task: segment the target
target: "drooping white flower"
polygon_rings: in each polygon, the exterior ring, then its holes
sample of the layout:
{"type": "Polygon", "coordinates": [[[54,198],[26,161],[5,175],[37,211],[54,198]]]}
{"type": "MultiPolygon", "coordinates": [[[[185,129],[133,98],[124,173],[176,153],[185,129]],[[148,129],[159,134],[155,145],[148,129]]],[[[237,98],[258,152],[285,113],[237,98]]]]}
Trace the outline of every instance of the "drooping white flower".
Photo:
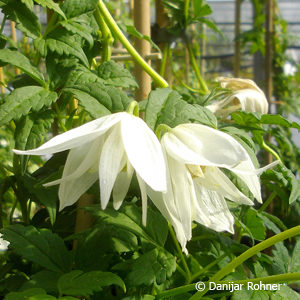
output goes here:
{"type": "Polygon", "coordinates": [[[0,232],[0,251],[5,251],[7,250],[10,243],[10,242],[7,241],[2,238],[2,234],[0,232]]]}
{"type": "Polygon", "coordinates": [[[149,196],[160,211],[173,226],[183,251],[186,251],[186,242],[192,238],[192,220],[217,231],[227,231],[233,233],[234,220],[227,206],[225,198],[240,204],[253,205],[252,201],[241,192],[219,168],[224,168],[233,172],[243,180],[256,199],[261,202],[260,184],[258,174],[270,166],[260,169],[255,168],[247,151],[232,137],[225,133],[200,124],[181,124],[163,135],[161,142],[167,166],[167,193],[148,192],[149,196]]]}
{"type": "Polygon", "coordinates": [[[121,112],[100,118],[68,131],[53,138],[38,148],[26,151],[14,150],[14,153],[28,155],[43,155],[55,153],[70,149],[61,179],[49,183],[44,186],[60,184],[59,188],[60,210],[67,206],[74,204],[84,192],[88,190],[99,177],[101,205],[104,210],[109,202],[111,192],[113,195],[113,204],[116,209],[120,207],[128,191],[134,170],[135,170],[142,194],[144,222],[145,222],[146,203],[147,199],[146,190],[146,184],[150,186],[153,190],[162,192],[166,191],[166,173],[165,164],[160,144],[155,135],[143,120],[126,112],[121,112]]]}
{"type": "Polygon", "coordinates": [[[258,112],[264,114],[268,113],[268,102],[265,96],[263,91],[251,80],[247,79],[234,78],[224,77],[217,77],[216,81],[220,82],[222,88],[227,88],[233,91],[233,93],[223,100],[215,102],[205,107],[210,110],[217,115],[226,116],[235,111],[240,110],[250,112],[258,112]]]}

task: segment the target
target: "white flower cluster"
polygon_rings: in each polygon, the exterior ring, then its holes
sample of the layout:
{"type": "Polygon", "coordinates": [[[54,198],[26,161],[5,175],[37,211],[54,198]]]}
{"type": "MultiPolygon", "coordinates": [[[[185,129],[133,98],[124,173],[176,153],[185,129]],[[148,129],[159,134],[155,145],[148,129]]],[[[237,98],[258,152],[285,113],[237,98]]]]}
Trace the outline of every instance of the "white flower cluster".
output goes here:
{"type": "Polygon", "coordinates": [[[262,201],[258,175],[270,165],[262,169],[256,169],[247,151],[232,137],[225,133],[201,124],[182,124],[170,130],[164,134],[160,142],[152,131],[143,120],[126,112],[121,112],[97,119],[55,137],[37,149],[25,151],[14,150],[16,154],[33,155],[47,155],[70,149],[61,179],[46,184],[46,186],[60,184],[59,188],[60,210],[67,206],[71,205],[99,179],[101,206],[105,209],[112,193],[113,207],[117,210],[121,205],[128,191],[134,171],[137,177],[141,192],[144,225],[146,223],[147,195],[173,227],[183,250],[187,253],[186,244],[192,237],[192,220],[218,231],[227,231],[233,233],[234,220],[227,206],[225,198],[240,204],[253,205],[252,201],[239,190],[219,168],[223,168],[231,171],[244,181],[258,202],[262,201]]]}

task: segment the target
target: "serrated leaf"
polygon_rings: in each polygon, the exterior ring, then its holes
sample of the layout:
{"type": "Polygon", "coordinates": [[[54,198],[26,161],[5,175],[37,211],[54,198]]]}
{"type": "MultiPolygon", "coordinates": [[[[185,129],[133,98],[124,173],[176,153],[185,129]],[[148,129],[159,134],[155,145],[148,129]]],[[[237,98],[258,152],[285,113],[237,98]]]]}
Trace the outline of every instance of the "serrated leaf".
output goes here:
{"type": "Polygon", "coordinates": [[[59,273],[54,272],[46,270],[43,270],[31,276],[29,281],[28,281],[22,286],[21,290],[26,290],[34,288],[39,288],[43,289],[48,293],[53,293],[51,294],[57,293],[57,283],[58,279],[61,274],[59,273]]]}
{"type": "Polygon", "coordinates": [[[41,25],[38,18],[28,6],[18,0],[8,0],[6,5],[2,7],[2,9],[3,13],[9,16],[9,18],[16,22],[16,27],[22,31],[28,36],[32,38],[38,38],[41,34],[41,25]]]}
{"type": "Polygon", "coordinates": [[[33,9],[34,5],[34,4],[33,0],[21,0],[21,2],[22,2],[26,5],[27,5],[28,8],[33,9]]]}
{"type": "Polygon", "coordinates": [[[77,67],[72,70],[68,79],[65,85],[67,87],[81,86],[85,86],[86,84],[98,82],[103,84],[103,86],[99,86],[98,88],[104,88],[105,83],[103,79],[96,75],[95,71],[94,71],[79,65],[77,67]]]}
{"type": "Polygon", "coordinates": [[[66,88],[65,91],[73,94],[79,102],[82,107],[94,118],[97,118],[110,114],[110,111],[95,98],[88,93],[80,90],[78,89],[70,88],[66,88]]]}
{"type": "Polygon", "coordinates": [[[97,4],[98,4],[98,0],[84,0],[86,1],[78,0],[67,0],[69,1],[65,1],[62,6],[62,10],[64,11],[68,19],[87,13],[94,10],[95,9],[97,4]]]}
{"type": "Polygon", "coordinates": [[[63,28],[59,28],[53,32],[46,37],[46,45],[51,51],[56,53],[60,55],[73,56],[77,58],[88,68],[89,68],[89,63],[87,58],[81,46],[77,36],[75,35],[70,34],[68,31],[63,28]]]}
{"type": "Polygon", "coordinates": [[[41,185],[37,180],[32,177],[28,176],[30,175],[26,175],[21,178],[24,185],[27,189],[31,197],[35,196],[34,197],[33,200],[37,199],[38,202],[45,206],[48,212],[51,224],[54,225],[55,221],[56,221],[57,205],[58,201],[57,192],[57,187],[46,188],[42,186],[41,185]]]}
{"type": "Polygon", "coordinates": [[[136,296],[129,296],[122,299],[123,300],[154,300],[155,298],[155,296],[150,295],[146,295],[140,296],[134,295],[136,296]]]}
{"type": "Polygon", "coordinates": [[[300,239],[298,239],[295,246],[294,245],[293,252],[290,265],[290,272],[299,272],[300,268],[300,239]]]}
{"type": "Polygon", "coordinates": [[[121,287],[124,291],[126,290],[125,285],[121,278],[115,274],[110,272],[94,271],[89,272],[85,273],[79,270],[74,270],[60,277],[57,284],[60,294],[75,296],[84,296],[93,295],[95,291],[100,291],[104,286],[117,285],[121,287]]]}
{"type": "Polygon", "coordinates": [[[130,87],[138,87],[138,85],[134,78],[128,70],[123,68],[117,63],[113,61],[109,61],[101,64],[97,70],[98,76],[105,80],[104,84],[127,88],[130,87]]]}
{"type": "Polygon", "coordinates": [[[280,115],[275,115],[254,113],[250,113],[239,111],[240,112],[235,112],[231,115],[232,117],[238,124],[246,126],[257,126],[254,124],[261,124],[276,125],[285,127],[290,128],[295,128],[299,130],[300,130],[300,125],[295,122],[289,120],[285,118],[280,115]]]}
{"type": "MultiPolygon", "coordinates": [[[[36,113],[32,113],[22,117],[19,122],[16,122],[16,129],[14,134],[15,138],[15,148],[21,150],[25,150],[37,148],[42,142],[45,135],[48,131],[53,123],[55,114],[52,110],[47,110],[45,111],[36,113]]],[[[26,168],[26,164],[28,160],[29,156],[23,156],[22,154],[19,158],[21,164],[21,168],[24,172],[26,168]]]]}
{"type": "Polygon", "coordinates": [[[36,2],[40,5],[46,8],[48,8],[55,11],[56,12],[60,15],[65,19],[66,19],[66,17],[64,13],[61,9],[59,5],[52,0],[35,0],[35,2],[36,2]]]}
{"type": "Polygon", "coordinates": [[[174,257],[168,252],[155,249],[146,253],[141,256],[132,263],[132,269],[127,278],[130,286],[136,286],[143,285],[149,286],[154,283],[159,284],[157,285],[164,283],[172,274],[176,269],[176,262],[174,257]]]}
{"type": "Polygon", "coordinates": [[[49,105],[57,100],[57,93],[47,90],[42,87],[34,86],[26,86],[13,90],[10,95],[5,98],[5,102],[0,107],[0,126],[5,124],[13,119],[19,119],[22,115],[26,115],[31,110],[38,111],[45,106],[51,106],[49,105]]]}
{"type": "Polygon", "coordinates": [[[248,289],[244,289],[235,291],[234,292],[231,298],[233,300],[241,300],[239,299],[248,300],[269,300],[269,296],[267,291],[259,291],[248,289]]]}
{"type": "Polygon", "coordinates": [[[141,211],[137,206],[133,205],[126,205],[118,211],[113,210],[108,208],[104,211],[97,207],[92,207],[88,208],[94,215],[99,217],[104,220],[105,223],[114,225],[125,229],[143,238],[147,241],[155,245],[160,246],[164,246],[167,237],[168,231],[168,226],[166,221],[160,214],[155,212],[149,208],[147,212],[147,225],[145,228],[142,224],[141,211]]]}
{"type": "Polygon", "coordinates": [[[274,257],[273,258],[273,262],[272,267],[274,268],[275,274],[279,274],[288,273],[289,261],[290,258],[289,253],[287,249],[284,245],[283,242],[280,242],[274,245],[274,247],[275,248],[272,252],[274,257]]]}
{"type": "Polygon", "coordinates": [[[46,294],[45,290],[38,288],[33,288],[22,292],[12,292],[6,295],[4,299],[7,300],[55,300],[56,298],[52,296],[46,294]]]}
{"type": "Polygon", "coordinates": [[[51,271],[58,272],[63,272],[71,270],[71,255],[66,248],[62,239],[57,235],[46,229],[37,230],[34,226],[25,226],[18,224],[4,228],[2,231],[4,238],[10,242],[9,248],[11,249],[19,255],[28,260],[34,262],[51,271]]]}
{"type": "Polygon", "coordinates": [[[92,117],[97,118],[110,113],[120,112],[125,110],[131,101],[126,94],[119,89],[114,87],[107,87],[99,82],[93,82],[82,85],[75,85],[71,87],[66,87],[64,90],[73,94],[79,101],[82,106],[90,113],[92,117]]]}
{"type": "Polygon", "coordinates": [[[179,93],[168,88],[162,88],[154,90],[150,93],[147,104],[145,114],[145,119],[150,128],[154,130],[159,124],[168,124],[171,128],[183,123],[199,123],[210,126],[216,128],[217,124],[217,121],[214,115],[208,110],[200,105],[194,104],[193,105],[188,103],[183,100],[179,93]]]}
{"type": "Polygon", "coordinates": [[[87,26],[82,25],[84,24],[80,24],[73,20],[65,20],[59,23],[66,29],[74,34],[77,34],[83,38],[88,42],[90,47],[92,47],[94,42],[93,38],[91,34],[91,29],[87,26]]]}
{"type": "Polygon", "coordinates": [[[127,25],[126,28],[127,33],[139,39],[143,39],[147,41],[151,46],[159,52],[161,52],[161,50],[152,40],[149,36],[145,35],[144,35],[137,30],[136,27],[135,27],[131,25],[127,25]]]}
{"type": "Polygon", "coordinates": [[[300,299],[300,295],[289,287],[283,284],[282,286],[281,284],[279,291],[278,289],[274,295],[274,300],[298,300],[300,299]]]}
{"type": "Polygon", "coordinates": [[[254,239],[259,240],[264,240],[265,238],[266,232],[265,227],[262,221],[257,215],[257,211],[251,208],[250,207],[245,215],[244,223],[250,231],[254,239]]]}

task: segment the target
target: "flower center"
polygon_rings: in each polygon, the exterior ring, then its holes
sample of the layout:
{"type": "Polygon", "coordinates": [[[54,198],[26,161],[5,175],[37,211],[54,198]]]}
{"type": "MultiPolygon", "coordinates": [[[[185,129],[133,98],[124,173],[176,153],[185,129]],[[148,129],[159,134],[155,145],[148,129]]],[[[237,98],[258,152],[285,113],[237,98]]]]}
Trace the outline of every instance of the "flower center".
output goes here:
{"type": "Polygon", "coordinates": [[[207,167],[198,165],[187,164],[187,167],[192,176],[192,178],[196,178],[198,177],[203,178],[206,176],[204,175],[205,169],[207,167]]]}

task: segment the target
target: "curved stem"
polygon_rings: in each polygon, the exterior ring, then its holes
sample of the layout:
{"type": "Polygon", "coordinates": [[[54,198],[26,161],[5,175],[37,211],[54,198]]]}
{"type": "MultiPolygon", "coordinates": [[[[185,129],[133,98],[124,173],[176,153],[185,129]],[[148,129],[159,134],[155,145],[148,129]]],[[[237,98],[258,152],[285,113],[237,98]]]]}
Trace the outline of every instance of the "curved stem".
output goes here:
{"type": "Polygon", "coordinates": [[[100,11],[99,7],[97,7],[94,13],[94,16],[99,27],[101,31],[102,37],[102,49],[101,60],[102,62],[109,61],[111,56],[112,48],[113,38],[110,31],[103,18],[100,11]]]}
{"type": "Polygon", "coordinates": [[[168,43],[167,42],[164,46],[163,52],[163,56],[160,67],[160,76],[164,76],[166,68],[167,60],[168,60],[170,47],[168,43]]]}
{"type": "Polygon", "coordinates": [[[160,140],[163,132],[169,132],[171,129],[172,128],[165,124],[159,124],[155,132],[156,135],[159,140],[160,140]]]}
{"type": "Polygon", "coordinates": [[[165,79],[160,76],[156,71],[149,66],[146,62],[139,54],[127,39],[118,26],[106,7],[102,0],[99,0],[99,9],[101,13],[103,18],[110,29],[112,33],[114,33],[133,58],[152,78],[157,84],[160,87],[167,87],[169,86],[165,79]]]}
{"type": "Polygon", "coordinates": [[[266,201],[263,204],[258,210],[258,212],[261,212],[265,210],[277,195],[278,194],[274,191],[273,191],[266,201]]]}
{"type": "Polygon", "coordinates": [[[186,0],[184,6],[184,10],[185,22],[187,23],[188,18],[189,14],[189,12],[190,0],[186,0]]]}
{"type": "Polygon", "coordinates": [[[207,86],[201,75],[200,71],[197,64],[193,51],[192,47],[190,43],[187,43],[187,47],[190,57],[192,66],[201,89],[204,93],[208,93],[209,91],[207,86]]]}
{"type": "Polygon", "coordinates": [[[186,262],[185,258],[183,254],[180,246],[178,242],[174,231],[171,225],[169,224],[168,223],[169,227],[169,231],[176,247],[178,254],[181,259],[184,269],[186,273],[185,274],[186,282],[190,282],[191,276],[191,274],[188,266],[186,262]]]}
{"type": "MultiPolygon", "coordinates": [[[[292,237],[300,234],[300,225],[295,227],[294,227],[278,234],[252,247],[234,259],[227,265],[216,273],[215,275],[211,277],[210,281],[218,281],[225,277],[228,274],[234,269],[248,259],[253,256],[267,248],[279,242],[292,237]]],[[[191,299],[192,300],[201,299],[201,297],[208,291],[202,291],[204,292],[199,292],[194,295],[191,299]]]]}
{"type": "MultiPolygon", "coordinates": [[[[246,285],[250,282],[254,283],[261,283],[259,282],[266,284],[285,283],[289,282],[298,281],[300,280],[300,273],[291,273],[289,274],[282,274],[265,277],[256,278],[243,280],[230,281],[231,284],[235,284],[246,285]]],[[[163,299],[174,296],[182,294],[186,292],[193,291],[195,290],[195,284],[191,284],[165,291],[161,293],[156,296],[156,299],[163,299]]],[[[228,284],[228,281],[214,281],[214,283],[219,284],[228,284]]],[[[202,282],[207,286],[209,282],[212,282],[212,280],[206,282],[202,282]]],[[[199,293],[195,294],[198,295],[199,293]]]]}
{"type": "Polygon", "coordinates": [[[126,111],[130,114],[131,114],[137,117],[139,116],[139,107],[138,102],[134,101],[132,101],[129,105],[126,111]]]}
{"type": "Polygon", "coordinates": [[[262,143],[262,147],[267,151],[272,154],[275,158],[281,162],[282,162],[278,154],[270,147],[263,141],[262,143]]]}

